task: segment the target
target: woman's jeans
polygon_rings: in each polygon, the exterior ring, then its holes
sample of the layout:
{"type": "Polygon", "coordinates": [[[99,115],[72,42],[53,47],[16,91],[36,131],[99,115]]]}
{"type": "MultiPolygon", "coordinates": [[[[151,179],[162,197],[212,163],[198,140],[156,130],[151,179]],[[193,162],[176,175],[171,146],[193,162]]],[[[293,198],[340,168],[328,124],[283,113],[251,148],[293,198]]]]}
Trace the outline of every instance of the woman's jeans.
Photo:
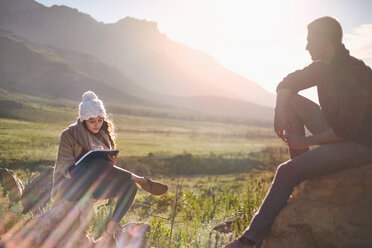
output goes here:
{"type": "Polygon", "coordinates": [[[77,201],[90,194],[92,195],[94,199],[99,199],[118,198],[112,218],[113,221],[120,222],[133,203],[137,190],[136,184],[131,178],[131,173],[121,168],[114,166],[112,166],[108,160],[101,158],[96,158],[85,161],[77,166],[72,167],[70,171],[72,178],[67,185],[67,189],[63,196],[64,199],[70,201],[77,201]]]}
{"type": "MultiPolygon", "coordinates": [[[[295,186],[304,180],[340,170],[348,168],[358,167],[366,164],[372,161],[372,149],[350,141],[345,142],[333,143],[321,145],[308,151],[306,149],[298,151],[290,149],[291,159],[280,165],[277,170],[271,186],[263,202],[254,217],[250,225],[242,235],[260,244],[265,239],[277,214],[285,205],[295,186]]],[[[308,130],[314,134],[324,132],[328,127],[322,112],[318,105],[301,96],[295,95],[289,104],[290,120],[293,132],[299,135],[305,135],[304,124],[308,130]]]]}

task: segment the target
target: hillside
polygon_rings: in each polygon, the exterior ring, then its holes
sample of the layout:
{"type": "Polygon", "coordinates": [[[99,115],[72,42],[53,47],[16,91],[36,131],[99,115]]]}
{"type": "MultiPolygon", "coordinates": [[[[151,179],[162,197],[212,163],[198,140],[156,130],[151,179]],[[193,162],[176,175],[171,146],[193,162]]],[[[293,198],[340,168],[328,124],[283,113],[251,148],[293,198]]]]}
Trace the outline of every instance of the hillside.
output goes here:
{"type": "MultiPolygon", "coordinates": [[[[170,40],[166,35],[159,32],[156,23],[138,20],[131,18],[125,18],[114,24],[105,24],[98,22],[89,16],[78,11],[64,6],[58,6],[46,7],[32,0],[0,0],[0,29],[6,30],[26,39],[39,44],[47,44],[89,54],[105,63],[112,64],[129,78],[145,88],[165,95],[186,96],[198,96],[211,95],[247,101],[268,106],[274,106],[274,95],[267,92],[258,85],[223,67],[213,58],[205,53],[196,50],[170,40]]],[[[141,91],[136,93],[141,96],[141,91]]]]}
{"type": "MultiPolygon", "coordinates": [[[[246,102],[218,97],[177,97],[158,94],[145,89],[126,77],[122,72],[111,65],[104,63],[89,55],[56,47],[36,45],[20,38],[15,38],[0,31],[0,49],[4,52],[0,53],[0,89],[11,92],[47,98],[69,99],[73,101],[79,101],[82,93],[89,89],[94,90],[107,103],[114,104],[120,113],[126,108],[118,105],[134,105],[153,109],[157,108],[161,111],[167,110],[183,112],[203,112],[209,115],[228,116],[233,116],[248,119],[260,119],[267,120],[272,118],[273,109],[246,102]]],[[[146,112],[153,116],[153,110],[146,112]]]]}
{"type": "Polygon", "coordinates": [[[120,90],[79,71],[51,52],[16,38],[0,34],[0,69],[0,88],[13,92],[42,97],[51,97],[64,98],[74,100],[80,99],[82,93],[88,89],[96,91],[99,95],[112,101],[130,104],[151,104],[146,101],[130,95],[120,90]]]}
{"type": "Polygon", "coordinates": [[[65,49],[58,47],[49,45],[44,47],[51,51],[56,55],[84,74],[89,75],[113,87],[120,88],[120,90],[128,93],[134,95],[138,94],[140,92],[140,96],[147,97],[154,94],[154,93],[140,86],[132,80],[127,77],[119,70],[115,66],[105,63],[90,55],[72,50],[65,49]]]}

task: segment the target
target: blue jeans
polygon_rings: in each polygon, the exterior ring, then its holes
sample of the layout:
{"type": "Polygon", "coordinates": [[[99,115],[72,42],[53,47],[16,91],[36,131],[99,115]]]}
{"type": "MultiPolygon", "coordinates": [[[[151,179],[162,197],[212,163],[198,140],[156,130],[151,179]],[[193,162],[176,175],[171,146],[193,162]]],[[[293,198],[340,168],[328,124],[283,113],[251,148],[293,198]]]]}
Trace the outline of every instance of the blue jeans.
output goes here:
{"type": "Polygon", "coordinates": [[[72,178],[69,182],[66,188],[67,188],[63,196],[64,199],[70,201],[78,201],[87,194],[91,194],[94,199],[103,199],[118,198],[113,214],[112,219],[117,222],[120,222],[133,203],[137,190],[135,182],[131,180],[131,173],[121,168],[110,165],[109,160],[98,158],[81,163],[77,166],[73,167],[70,171],[72,178]]]}
{"type": "MultiPolygon", "coordinates": [[[[265,239],[277,214],[285,205],[295,186],[301,182],[308,179],[347,168],[359,167],[372,161],[372,149],[350,141],[334,143],[321,145],[308,151],[290,151],[291,155],[296,154],[293,158],[285,162],[278,167],[272,184],[264,200],[248,228],[244,231],[243,236],[248,238],[259,244],[265,239]]],[[[304,125],[308,130],[314,134],[323,132],[329,127],[319,106],[313,102],[301,96],[297,95],[292,97],[288,105],[288,111],[293,132],[301,135],[305,135],[304,125]]]]}

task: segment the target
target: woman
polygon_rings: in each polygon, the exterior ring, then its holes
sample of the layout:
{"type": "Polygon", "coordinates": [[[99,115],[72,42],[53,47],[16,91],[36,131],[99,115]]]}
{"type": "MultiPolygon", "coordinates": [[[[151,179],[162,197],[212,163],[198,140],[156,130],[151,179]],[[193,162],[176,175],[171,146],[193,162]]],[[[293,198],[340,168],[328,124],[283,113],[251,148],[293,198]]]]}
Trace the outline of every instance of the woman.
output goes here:
{"type": "Polygon", "coordinates": [[[147,177],[141,177],[115,166],[117,157],[100,158],[85,160],[76,166],[75,162],[87,152],[96,149],[111,149],[115,148],[112,124],[108,121],[104,105],[91,90],[83,94],[82,101],[79,106],[79,116],[78,121],[62,132],[56,161],[53,174],[52,200],[54,206],[49,210],[36,216],[26,224],[19,222],[7,233],[0,238],[0,246],[9,248],[16,247],[30,248],[37,247],[47,248],[52,247],[74,248],[92,246],[91,239],[87,239],[85,234],[90,225],[93,215],[94,202],[99,200],[117,198],[117,202],[111,219],[107,225],[100,242],[94,247],[116,247],[116,242],[113,235],[119,227],[119,223],[133,202],[137,191],[136,183],[140,185],[143,189],[155,195],[165,194],[169,188],[165,185],[154,181],[147,177]]]}
{"type": "Polygon", "coordinates": [[[134,200],[137,190],[136,184],[138,184],[145,190],[155,195],[160,195],[166,193],[168,189],[166,185],[153,181],[147,177],[141,177],[115,166],[117,156],[108,156],[108,159],[97,158],[93,160],[89,160],[75,167],[75,162],[86,153],[91,150],[100,149],[115,149],[115,143],[113,133],[113,126],[107,119],[105,108],[102,101],[91,91],[86,91],[82,97],[82,101],[79,106],[79,117],[77,122],[62,132],[60,142],[58,153],[53,175],[53,179],[52,198],[55,205],[62,201],[71,201],[76,202],[84,198],[92,198],[95,200],[100,200],[110,198],[117,198],[117,202],[111,220],[110,220],[104,233],[102,243],[114,242],[113,235],[123,217],[130,207],[134,200]]]}

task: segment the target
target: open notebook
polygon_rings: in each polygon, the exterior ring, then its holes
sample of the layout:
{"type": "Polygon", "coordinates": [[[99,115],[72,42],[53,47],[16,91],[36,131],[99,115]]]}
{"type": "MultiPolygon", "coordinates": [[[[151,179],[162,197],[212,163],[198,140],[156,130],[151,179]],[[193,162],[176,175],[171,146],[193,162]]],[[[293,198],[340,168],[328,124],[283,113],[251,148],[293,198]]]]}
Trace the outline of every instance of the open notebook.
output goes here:
{"type": "Polygon", "coordinates": [[[75,164],[75,166],[76,166],[84,160],[89,160],[95,158],[95,157],[100,158],[104,158],[108,160],[109,160],[107,156],[108,156],[109,153],[112,156],[116,155],[119,151],[118,149],[106,150],[102,149],[98,149],[96,150],[92,150],[83,155],[75,164]]]}

